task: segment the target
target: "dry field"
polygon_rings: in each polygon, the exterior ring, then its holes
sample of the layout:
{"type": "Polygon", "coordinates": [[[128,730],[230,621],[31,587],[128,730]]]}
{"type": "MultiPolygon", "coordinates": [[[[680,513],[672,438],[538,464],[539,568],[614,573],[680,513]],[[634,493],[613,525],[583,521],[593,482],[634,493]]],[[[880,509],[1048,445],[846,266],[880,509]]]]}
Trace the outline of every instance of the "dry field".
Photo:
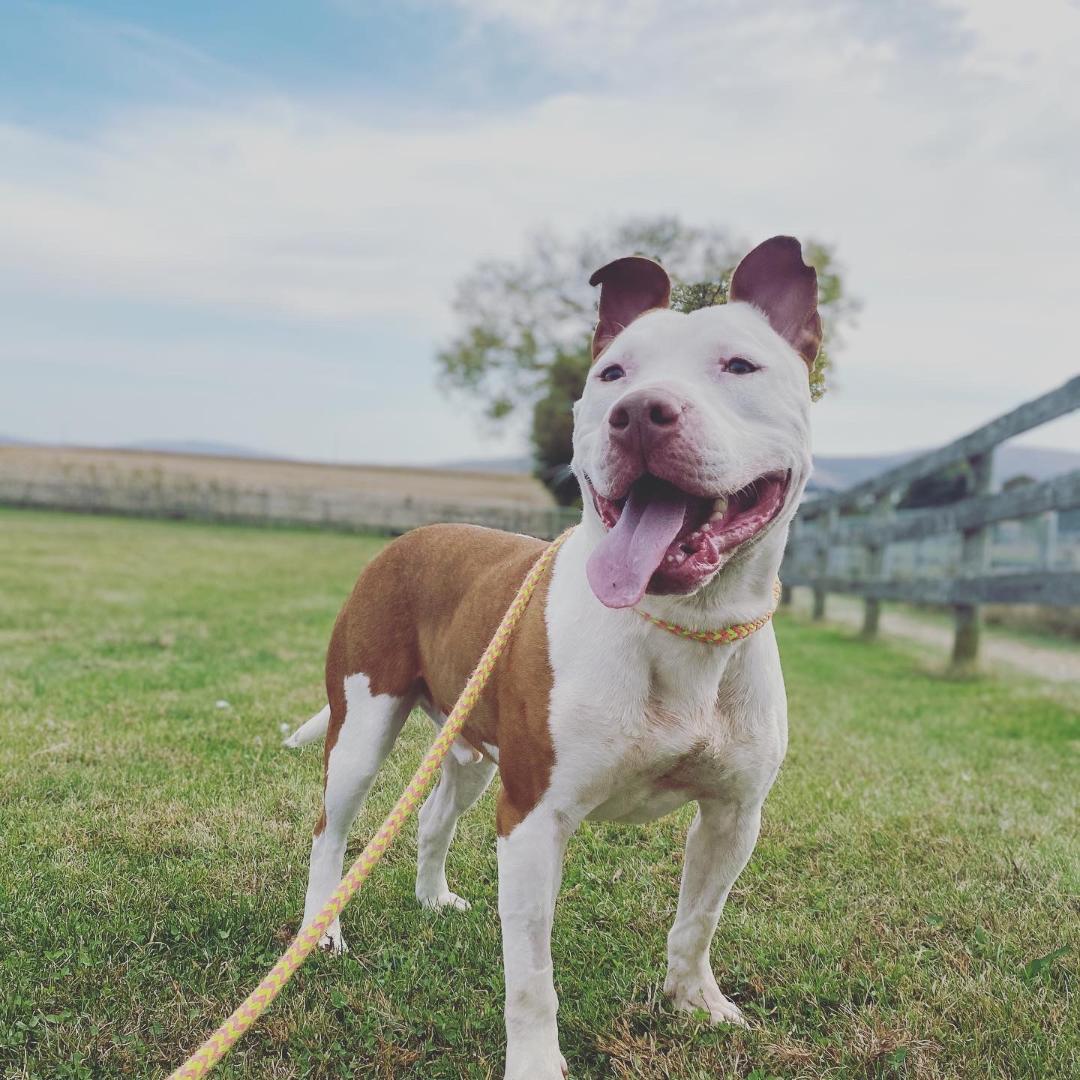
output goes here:
{"type": "Polygon", "coordinates": [[[253,459],[128,450],[26,446],[0,446],[0,482],[46,483],[87,481],[105,486],[127,488],[134,486],[227,488],[241,490],[271,490],[284,494],[317,491],[382,498],[521,508],[545,509],[555,505],[548,491],[537,479],[526,475],[448,470],[422,467],[342,465],[271,459],[253,459]]]}

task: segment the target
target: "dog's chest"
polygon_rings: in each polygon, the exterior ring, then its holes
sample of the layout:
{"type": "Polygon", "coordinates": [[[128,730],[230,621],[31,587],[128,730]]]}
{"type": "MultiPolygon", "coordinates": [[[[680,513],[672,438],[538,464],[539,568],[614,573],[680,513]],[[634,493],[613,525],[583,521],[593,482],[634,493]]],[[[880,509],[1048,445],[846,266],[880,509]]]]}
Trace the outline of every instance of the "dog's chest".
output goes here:
{"type": "Polygon", "coordinates": [[[773,767],[768,732],[748,731],[737,716],[713,703],[706,707],[674,709],[656,697],[644,703],[638,723],[631,724],[603,771],[603,799],[590,815],[595,819],[637,822],[653,820],[692,800],[737,797],[746,784],[756,785],[765,770],[773,767]]]}

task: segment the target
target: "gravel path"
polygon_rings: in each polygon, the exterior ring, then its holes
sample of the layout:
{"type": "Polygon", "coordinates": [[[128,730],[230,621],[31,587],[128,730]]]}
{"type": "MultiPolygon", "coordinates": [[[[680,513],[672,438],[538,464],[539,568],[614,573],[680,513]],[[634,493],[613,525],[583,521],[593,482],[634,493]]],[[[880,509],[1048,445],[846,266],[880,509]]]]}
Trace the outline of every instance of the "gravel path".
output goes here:
{"type": "MultiPolygon", "coordinates": [[[[1065,683],[1080,682],[1080,647],[1071,649],[1043,646],[1021,639],[983,632],[980,653],[983,666],[1001,665],[1039,679],[1065,683]]],[[[943,621],[939,623],[931,616],[923,616],[886,606],[881,615],[880,631],[883,635],[903,638],[932,647],[947,657],[951,651],[953,634],[951,626],[943,621]]],[[[863,604],[861,600],[843,595],[829,595],[826,608],[828,622],[859,628],[863,623],[863,604]]],[[[796,612],[809,615],[813,596],[808,588],[794,589],[793,605],[796,612]]]]}

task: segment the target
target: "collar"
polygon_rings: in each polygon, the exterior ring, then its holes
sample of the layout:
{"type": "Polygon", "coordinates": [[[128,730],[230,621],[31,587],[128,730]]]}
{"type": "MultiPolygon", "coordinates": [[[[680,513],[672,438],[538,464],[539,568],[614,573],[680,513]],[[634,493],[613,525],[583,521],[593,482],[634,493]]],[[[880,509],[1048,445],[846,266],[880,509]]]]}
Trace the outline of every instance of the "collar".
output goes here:
{"type": "Polygon", "coordinates": [[[748,622],[713,630],[693,630],[656,617],[638,608],[634,608],[635,613],[654,625],[675,635],[704,644],[715,645],[730,644],[748,637],[769,623],[778,605],[781,592],[781,584],[778,578],[773,585],[773,607],[765,614],[748,622]]]}

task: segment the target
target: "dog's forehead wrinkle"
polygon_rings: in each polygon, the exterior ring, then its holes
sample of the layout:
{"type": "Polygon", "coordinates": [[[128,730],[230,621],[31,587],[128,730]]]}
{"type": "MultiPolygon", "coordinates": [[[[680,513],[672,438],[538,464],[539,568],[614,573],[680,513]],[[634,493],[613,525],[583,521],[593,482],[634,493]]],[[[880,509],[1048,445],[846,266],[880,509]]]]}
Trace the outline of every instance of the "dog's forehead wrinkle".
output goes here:
{"type": "MultiPolygon", "coordinates": [[[[683,360],[692,364],[726,358],[735,355],[745,355],[759,362],[796,360],[792,350],[775,332],[761,314],[749,304],[734,303],[701,309],[688,314],[658,311],[642,317],[624,331],[609,350],[610,355],[632,358],[643,368],[658,364],[668,369],[677,368],[683,360]]],[[[800,359],[796,368],[803,367],[800,359]]]]}

